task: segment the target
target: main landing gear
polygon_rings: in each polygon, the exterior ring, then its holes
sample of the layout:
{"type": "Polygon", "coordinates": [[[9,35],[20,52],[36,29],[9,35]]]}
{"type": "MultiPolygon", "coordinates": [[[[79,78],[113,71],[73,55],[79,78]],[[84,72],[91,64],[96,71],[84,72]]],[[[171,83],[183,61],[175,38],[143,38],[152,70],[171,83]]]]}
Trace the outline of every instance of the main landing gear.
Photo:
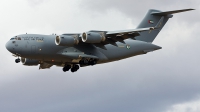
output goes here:
{"type": "Polygon", "coordinates": [[[63,71],[66,72],[70,70],[71,68],[71,72],[75,72],[79,70],[80,66],[79,68],[79,65],[72,65],[74,66],[69,65],[65,65],[65,67],[63,67],[63,71]]]}
{"type": "Polygon", "coordinates": [[[70,72],[75,72],[79,70],[80,66],[87,66],[91,65],[92,66],[96,64],[97,64],[97,60],[95,59],[83,59],[79,61],[79,65],[77,64],[72,64],[74,65],[67,64],[63,67],[63,71],[66,72],[70,70],[72,71],[70,72]]]}
{"type": "Polygon", "coordinates": [[[93,65],[97,64],[97,60],[93,59],[87,60],[89,59],[82,59],[84,60],[80,60],[79,64],[82,65],[89,65],[93,66],[93,65]]]}
{"type": "Polygon", "coordinates": [[[79,68],[79,65],[75,65],[71,68],[71,72],[77,72],[75,71],[79,70],[80,66],[79,68]]]}

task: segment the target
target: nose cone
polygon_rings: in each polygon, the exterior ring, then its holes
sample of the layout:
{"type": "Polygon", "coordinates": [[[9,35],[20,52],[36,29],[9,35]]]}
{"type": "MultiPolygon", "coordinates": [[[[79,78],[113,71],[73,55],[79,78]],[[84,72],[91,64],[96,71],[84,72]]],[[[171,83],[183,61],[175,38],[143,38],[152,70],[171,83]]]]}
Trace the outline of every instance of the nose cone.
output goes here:
{"type": "Polygon", "coordinates": [[[12,49],[10,41],[8,41],[5,46],[8,51],[12,52],[12,49]]]}

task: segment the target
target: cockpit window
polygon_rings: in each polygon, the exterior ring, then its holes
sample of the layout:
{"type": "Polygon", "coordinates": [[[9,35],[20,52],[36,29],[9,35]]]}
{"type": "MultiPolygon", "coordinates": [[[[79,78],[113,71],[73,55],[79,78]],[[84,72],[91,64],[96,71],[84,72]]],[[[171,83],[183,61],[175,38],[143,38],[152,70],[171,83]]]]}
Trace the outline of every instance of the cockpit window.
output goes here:
{"type": "Polygon", "coordinates": [[[21,40],[21,37],[18,37],[18,40],[21,40]]]}
{"type": "Polygon", "coordinates": [[[11,40],[21,40],[21,37],[17,37],[17,36],[14,38],[9,39],[11,40]]]}

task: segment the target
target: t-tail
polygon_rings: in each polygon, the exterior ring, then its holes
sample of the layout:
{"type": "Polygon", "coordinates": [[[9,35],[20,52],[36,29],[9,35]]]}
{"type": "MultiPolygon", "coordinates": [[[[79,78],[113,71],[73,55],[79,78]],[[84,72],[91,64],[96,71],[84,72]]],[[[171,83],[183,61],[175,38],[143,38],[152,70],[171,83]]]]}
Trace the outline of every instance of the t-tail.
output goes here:
{"type": "Polygon", "coordinates": [[[195,9],[188,9],[178,10],[163,12],[158,10],[152,9],[150,9],[147,13],[143,20],[142,21],[138,26],[137,28],[143,28],[150,27],[155,28],[154,30],[150,31],[141,32],[140,34],[141,35],[134,38],[137,40],[139,40],[152,43],[158,34],[167,22],[170,19],[168,18],[172,18],[173,16],[172,14],[188,11],[193,10],[195,9]]]}

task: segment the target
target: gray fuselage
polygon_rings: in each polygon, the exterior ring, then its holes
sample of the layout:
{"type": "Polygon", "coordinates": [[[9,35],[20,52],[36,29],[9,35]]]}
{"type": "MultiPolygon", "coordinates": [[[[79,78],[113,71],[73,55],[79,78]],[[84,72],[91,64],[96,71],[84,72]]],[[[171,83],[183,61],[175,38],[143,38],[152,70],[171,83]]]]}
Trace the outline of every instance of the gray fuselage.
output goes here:
{"type": "Polygon", "coordinates": [[[22,34],[24,35],[19,35],[13,38],[9,41],[7,42],[6,47],[10,52],[14,54],[24,58],[35,59],[57,65],[60,65],[64,63],[77,63],[80,58],[67,57],[69,56],[67,55],[63,55],[63,53],[70,53],[83,54],[92,55],[98,57],[98,64],[101,63],[105,63],[115,61],[126,58],[142,54],[155,50],[160,49],[161,47],[145,42],[136,40],[126,39],[125,42],[126,44],[118,42],[117,41],[117,46],[111,45],[112,44],[105,45],[105,49],[100,48],[95,46],[92,44],[83,43],[83,42],[73,46],[67,47],[69,46],[59,46],[55,44],[55,41],[56,35],[48,35],[28,34],[22,34]]]}

